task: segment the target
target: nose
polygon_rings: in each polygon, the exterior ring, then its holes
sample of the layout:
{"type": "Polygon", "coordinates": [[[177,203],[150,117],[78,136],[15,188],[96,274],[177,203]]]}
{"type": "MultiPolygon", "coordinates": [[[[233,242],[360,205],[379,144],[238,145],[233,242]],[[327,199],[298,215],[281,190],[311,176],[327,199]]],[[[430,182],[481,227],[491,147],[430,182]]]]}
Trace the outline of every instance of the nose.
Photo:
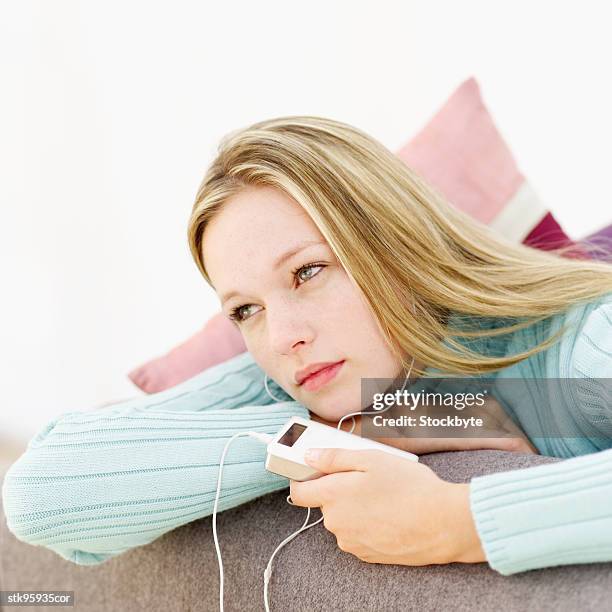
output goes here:
{"type": "Polygon", "coordinates": [[[314,331],[310,322],[310,318],[304,310],[291,300],[283,299],[267,306],[267,320],[269,340],[272,350],[281,355],[288,355],[298,350],[302,346],[311,343],[314,337],[314,331]]]}

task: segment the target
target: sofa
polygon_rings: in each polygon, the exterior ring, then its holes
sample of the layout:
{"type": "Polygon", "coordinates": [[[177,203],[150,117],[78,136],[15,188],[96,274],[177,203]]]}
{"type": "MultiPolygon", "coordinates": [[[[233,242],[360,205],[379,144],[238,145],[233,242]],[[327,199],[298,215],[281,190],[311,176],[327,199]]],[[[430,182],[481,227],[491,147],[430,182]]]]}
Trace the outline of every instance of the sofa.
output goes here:
{"type": "MultiPolygon", "coordinates": [[[[416,567],[369,564],[337,548],[335,537],[320,524],[296,537],[276,555],[270,586],[271,610],[423,610],[538,610],[612,610],[612,563],[552,567],[508,576],[501,575],[484,563],[416,567]]],[[[184,525],[151,542],[96,566],[78,566],[45,549],[20,542],[7,528],[0,500],[0,590],[67,590],[75,592],[75,609],[86,611],[219,610],[219,576],[210,516],[184,525]]],[[[460,209],[504,234],[508,239],[544,248],[563,245],[566,237],[546,206],[536,197],[496,127],[482,99],[477,81],[472,77],[464,82],[418,134],[398,152],[399,156],[460,209]]],[[[218,514],[218,529],[225,570],[225,610],[264,610],[262,588],[264,567],[277,545],[302,525],[307,511],[286,503],[287,488],[218,514]]],[[[555,457],[487,450],[427,454],[419,458],[445,480],[467,483],[474,476],[557,461],[555,457]]],[[[169,354],[135,369],[129,376],[142,391],[153,394],[212,365],[202,361],[198,334],[169,354]],[[173,369],[178,357],[184,361],[186,353],[194,363],[173,369]]],[[[592,257],[612,262],[612,225],[580,240],[600,248],[592,257]]],[[[226,358],[245,349],[229,343],[226,358]]],[[[320,517],[320,510],[313,510],[310,522],[320,517]]],[[[211,338],[219,350],[219,337],[211,338]]]]}
{"type": "MultiPolygon", "coordinates": [[[[612,608],[612,563],[600,563],[560,566],[503,576],[484,563],[436,565],[416,567],[366,563],[338,548],[335,537],[320,524],[298,535],[276,555],[269,587],[270,609],[292,611],[392,611],[396,610],[507,611],[598,611],[612,608]]],[[[79,566],[65,560],[52,551],[18,541],[8,529],[0,507],[0,590],[51,590],[74,591],[74,609],[90,612],[214,611],[219,609],[219,574],[210,516],[176,528],[149,544],[131,550],[96,566],[79,566]]],[[[269,558],[279,543],[303,524],[307,510],[287,503],[288,487],[218,514],[217,526],[225,574],[225,611],[263,611],[263,573],[269,558]]],[[[430,453],[419,458],[445,480],[466,483],[474,476],[559,461],[555,457],[491,450],[430,453]]],[[[321,517],[319,508],[311,511],[310,523],[321,517]]]]}

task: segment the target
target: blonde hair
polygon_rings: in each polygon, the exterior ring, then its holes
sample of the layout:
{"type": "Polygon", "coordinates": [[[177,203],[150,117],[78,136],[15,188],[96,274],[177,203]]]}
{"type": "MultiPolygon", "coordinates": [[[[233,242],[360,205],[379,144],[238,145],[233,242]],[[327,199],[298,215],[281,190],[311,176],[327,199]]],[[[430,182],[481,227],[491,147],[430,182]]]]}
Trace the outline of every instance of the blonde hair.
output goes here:
{"type": "Polygon", "coordinates": [[[511,242],[457,209],[420,176],[374,138],[345,123],[317,116],[289,116],[265,120],[226,135],[198,190],[188,225],[188,240],[192,255],[205,280],[212,286],[203,261],[202,242],[205,227],[228,199],[247,186],[274,186],[295,200],[310,216],[354,284],[362,291],[389,345],[407,370],[410,357],[450,374],[485,374],[513,365],[550,346],[560,338],[563,331],[522,353],[497,357],[474,351],[452,337],[477,338],[511,333],[527,327],[576,304],[588,301],[612,291],[612,266],[608,263],[571,258],[576,254],[572,246],[546,251],[511,242]],[[448,326],[450,316],[493,317],[499,325],[489,330],[448,326]]]}

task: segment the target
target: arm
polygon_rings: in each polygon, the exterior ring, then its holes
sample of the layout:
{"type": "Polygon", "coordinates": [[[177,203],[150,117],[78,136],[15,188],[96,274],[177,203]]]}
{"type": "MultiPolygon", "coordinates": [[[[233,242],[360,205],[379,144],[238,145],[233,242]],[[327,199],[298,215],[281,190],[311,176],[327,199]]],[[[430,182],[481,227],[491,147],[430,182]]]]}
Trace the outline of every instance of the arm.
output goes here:
{"type": "Polygon", "coordinates": [[[508,575],[527,570],[566,564],[612,561],[612,448],[602,452],[565,460],[561,462],[473,478],[470,484],[470,501],[472,513],[489,565],[502,574],[508,575]]]}
{"type": "MultiPolygon", "coordinates": [[[[263,375],[247,353],[218,365],[171,389],[95,410],[64,413],[46,424],[29,443],[25,452],[8,470],[1,488],[8,528],[22,541],[49,548],[64,558],[78,564],[98,564],[132,548],[146,544],[178,526],[212,514],[217,484],[219,461],[226,441],[237,432],[251,430],[273,434],[292,415],[308,417],[308,409],[294,401],[273,403],[267,395],[263,397],[263,375]],[[255,400],[267,405],[251,405],[255,400]]],[[[264,469],[265,447],[253,438],[240,437],[233,441],[226,455],[219,507],[221,511],[288,486],[288,480],[264,469]]],[[[272,392],[280,397],[278,388],[272,392]]]]}
{"type": "Polygon", "coordinates": [[[600,452],[576,457],[557,463],[473,478],[470,484],[470,498],[472,513],[490,566],[505,575],[527,570],[558,565],[612,561],[612,447],[612,403],[610,399],[610,386],[612,382],[612,304],[604,304],[591,312],[576,339],[571,355],[570,378],[574,379],[568,387],[573,396],[570,403],[583,423],[591,424],[589,430],[599,434],[590,440],[604,450],[600,452]]]}

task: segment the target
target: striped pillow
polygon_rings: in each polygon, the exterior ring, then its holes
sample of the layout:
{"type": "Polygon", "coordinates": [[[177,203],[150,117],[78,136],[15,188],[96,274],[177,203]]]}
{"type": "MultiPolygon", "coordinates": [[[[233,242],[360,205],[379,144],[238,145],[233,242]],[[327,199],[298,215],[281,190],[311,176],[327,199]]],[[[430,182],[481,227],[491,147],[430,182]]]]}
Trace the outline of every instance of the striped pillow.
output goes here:
{"type": "Polygon", "coordinates": [[[462,83],[421,131],[416,134],[398,153],[400,158],[430,183],[455,206],[475,219],[491,227],[510,240],[545,249],[573,244],[520,171],[509,148],[503,139],[482,99],[477,81],[472,77],[462,83]]]}

